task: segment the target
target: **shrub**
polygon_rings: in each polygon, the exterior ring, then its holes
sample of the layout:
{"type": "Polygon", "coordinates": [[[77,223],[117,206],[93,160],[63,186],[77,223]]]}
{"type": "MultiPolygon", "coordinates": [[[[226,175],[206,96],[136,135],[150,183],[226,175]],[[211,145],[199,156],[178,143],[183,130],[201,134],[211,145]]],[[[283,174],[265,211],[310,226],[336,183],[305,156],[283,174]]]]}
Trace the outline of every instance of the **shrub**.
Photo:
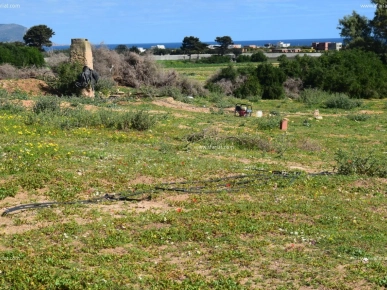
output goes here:
{"type": "Polygon", "coordinates": [[[301,79],[297,78],[287,78],[283,85],[285,92],[285,94],[289,97],[293,99],[297,99],[303,87],[303,83],[301,79]]]}
{"type": "Polygon", "coordinates": [[[387,169],[384,164],[387,164],[387,160],[382,160],[378,158],[371,152],[363,154],[355,150],[351,151],[351,153],[345,152],[340,149],[335,154],[335,160],[337,164],[335,168],[338,174],[345,175],[350,175],[357,174],[384,178],[387,177],[387,169]]]}
{"type": "Polygon", "coordinates": [[[236,62],[239,63],[251,62],[251,56],[247,55],[240,55],[236,58],[236,62]]]}
{"type": "Polygon", "coordinates": [[[200,60],[197,61],[200,63],[216,64],[223,63],[229,63],[231,60],[232,59],[228,56],[215,55],[211,55],[210,57],[200,59],[200,60]]]}
{"type": "Polygon", "coordinates": [[[279,128],[281,120],[281,117],[279,116],[271,116],[263,118],[258,118],[257,117],[256,122],[258,126],[258,129],[263,130],[270,130],[274,129],[279,128]]]}
{"type": "Polygon", "coordinates": [[[354,108],[359,107],[363,104],[360,100],[350,99],[347,95],[343,94],[336,94],[334,95],[333,95],[328,99],[324,103],[327,108],[331,108],[344,109],[349,110],[354,108]]]}
{"type": "Polygon", "coordinates": [[[286,75],[282,71],[282,70],[277,67],[273,67],[271,64],[265,63],[266,64],[259,65],[256,70],[256,74],[261,85],[263,90],[262,97],[264,99],[280,99],[284,97],[284,89],[282,85],[286,79],[286,75]]]}
{"type": "Polygon", "coordinates": [[[256,99],[260,99],[262,95],[262,92],[261,87],[257,78],[253,76],[249,76],[246,81],[237,88],[234,92],[234,96],[238,98],[250,98],[255,97],[256,99]]]}
{"type": "Polygon", "coordinates": [[[130,123],[130,128],[141,131],[147,130],[151,128],[156,122],[156,118],[155,116],[151,116],[148,112],[143,111],[139,111],[135,113],[134,114],[131,118],[130,123]]]}
{"type": "Polygon", "coordinates": [[[53,76],[53,73],[49,69],[38,67],[33,66],[29,67],[18,68],[10,64],[3,64],[1,65],[0,66],[0,79],[18,79],[35,78],[44,79],[45,76],[53,76]]]}
{"type": "Polygon", "coordinates": [[[37,48],[13,43],[0,43],[0,64],[7,63],[15,66],[21,68],[19,67],[33,66],[42,67],[45,63],[43,55],[37,48]]]}
{"type": "Polygon", "coordinates": [[[251,61],[254,62],[264,62],[268,60],[268,57],[261,51],[259,51],[251,55],[251,61]]]}
{"type": "Polygon", "coordinates": [[[10,64],[4,64],[0,65],[0,79],[13,79],[18,78],[18,69],[12,65],[10,64]]]}
{"type": "Polygon", "coordinates": [[[82,71],[83,65],[79,63],[71,62],[64,62],[60,64],[53,70],[57,77],[52,77],[47,79],[46,81],[50,88],[56,92],[61,95],[68,95],[68,96],[79,93],[79,89],[76,87],[75,83],[77,80],[79,75],[82,71]]]}
{"type": "Polygon", "coordinates": [[[100,77],[98,81],[95,86],[95,90],[96,92],[100,92],[105,96],[109,94],[113,91],[115,86],[117,85],[115,81],[111,78],[105,77],[100,77]]]}
{"type": "Polygon", "coordinates": [[[317,89],[304,89],[300,94],[298,100],[303,103],[310,107],[321,107],[321,106],[327,99],[331,97],[331,94],[328,93],[317,89]]]}
{"type": "Polygon", "coordinates": [[[351,120],[359,122],[360,121],[366,121],[371,118],[371,116],[367,114],[350,114],[352,115],[347,115],[347,118],[351,120]]]}
{"type": "Polygon", "coordinates": [[[46,59],[46,63],[50,68],[54,68],[58,66],[60,64],[64,62],[68,62],[70,59],[68,55],[62,52],[60,53],[51,53],[46,59]]]}
{"type": "Polygon", "coordinates": [[[60,104],[59,100],[55,97],[40,97],[35,103],[33,107],[33,112],[36,114],[51,112],[59,112],[60,110],[60,104]]]}
{"type": "Polygon", "coordinates": [[[285,95],[284,94],[284,87],[283,89],[282,85],[276,84],[274,85],[269,86],[265,86],[263,87],[262,98],[265,99],[283,99],[285,95]]]}

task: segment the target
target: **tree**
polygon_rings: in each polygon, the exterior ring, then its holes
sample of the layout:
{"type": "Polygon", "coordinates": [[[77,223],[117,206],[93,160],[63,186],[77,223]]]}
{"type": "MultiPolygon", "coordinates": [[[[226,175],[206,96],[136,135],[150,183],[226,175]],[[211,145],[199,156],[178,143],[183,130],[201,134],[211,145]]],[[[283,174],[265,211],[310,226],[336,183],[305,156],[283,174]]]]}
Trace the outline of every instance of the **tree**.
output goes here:
{"type": "Polygon", "coordinates": [[[27,30],[26,34],[24,35],[23,40],[24,40],[26,45],[34,47],[37,47],[40,51],[44,51],[43,46],[50,47],[52,46],[52,41],[51,43],[50,39],[55,33],[53,30],[45,25],[36,25],[38,26],[34,26],[27,30]]]}
{"type": "Polygon", "coordinates": [[[374,18],[370,22],[370,26],[373,28],[374,36],[384,44],[386,45],[387,39],[387,0],[372,0],[371,2],[376,5],[377,9],[376,9],[374,18]]]}
{"type": "Polygon", "coordinates": [[[262,99],[282,99],[285,95],[283,84],[286,80],[286,76],[284,72],[279,68],[272,65],[273,64],[265,63],[258,66],[256,70],[256,75],[262,87],[262,99]]]}
{"type": "Polygon", "coordinates": [[[374,17],[371,21],[364,16],[361,16],[354,11],[353,11],[352,15],[346,16],[342,19],[339,20],[339,25],[337,28],[341,30],[340,34],[343,38],[347,48],[353,49],[354,48],[358,48],[367,51],[375,52],[382,59],[384,63],[387,63],[387,0],[371,0],[371,2],[377,6],[374,17]]]}
{"type": "Polygon", "coordinates": [[[268,57],[261,51],[259,51],[251,55],[251,61],[254,62],[264,62],[268,60],[268,57]]]}
{"type": "Polygon", "coordinates": [[[235,56],[237,59],[238,57],[238,56],[242,55],[243,52],[241,48],[234,48],[233,47],[232,52],[235,56]]]}
{"type": "Polygon", "coordinates": [[[344,44],[350,47],[365,47],[370,44],[373,40],[371,35],[372,31],[371,22],[364,16],[360,15],[353,10],[352,15],[344,16],[344,18],[339,20],[339,24],[337,28],[341,30],[340,36],[344,38],[344,44]]]}
{"type": "Polygon", "coordinates": [[[225,36],[221,37],[216,37],[215,42],[216,42],[221,46],[218,49],[220,55],[224,55],[228,50],[229,45],[230,45],[234,44],[231,37],[229,36],[225,36]]]}
{"type": "Polygon", "coordinates": [[[187,37],[187,35],[183,40],[182,44],[181,49],[183,52],[188,54],[191,60],[191,54],[197,53],[201,53],[207,46],[208,45],[204,43],[199,40],[199,38],[192,36],[187,37]]]}
{"type": "Polygon", "coordinates": [[[127,51],[128,49],[128,47],[127,46],[123,44],[119,44],[115,49],[116,52],[120,54],[121,54],[127,51]]]}
{"type": "Polygon", "coordinates": [[[131,46],[133,47],[129,48],[129,51],[132,52],[139,54],[141,53],[141,52],[137,46],[131,46]]]}

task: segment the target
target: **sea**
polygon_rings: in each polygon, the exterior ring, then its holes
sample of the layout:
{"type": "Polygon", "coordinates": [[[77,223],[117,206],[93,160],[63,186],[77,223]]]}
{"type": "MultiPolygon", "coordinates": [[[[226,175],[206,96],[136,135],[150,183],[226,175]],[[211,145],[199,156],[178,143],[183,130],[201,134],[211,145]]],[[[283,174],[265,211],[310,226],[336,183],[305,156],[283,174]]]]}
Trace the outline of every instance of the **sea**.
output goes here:
{"type": "MultiPolygon", "coordinates": [[[[270,43],[274,45],[279,42],[290,43],[291,46],[311,46],[313,42],[343,42],[343,38],[317,38],[315,39],[286,39],[264,40],[244,40],[240,41],[234,40],[234,44],[240,44],[243,48],[243,46],[252,45],[263,46],[270,43]]],[[[160,42],[158,43],[132,43],[110,44],[92,44],[96,47],[105,46],[110,49],[115,49],[119,45],[125,45],[129,48],[133,46],[140,48],[149,49],[153,46],[159,45],[163,45],[169,49],[176,49],[181,47],[182,42],[178,42],[164,43],[160,42]]],[[[45,48],[46,51],[51,50],[65,50],[70,48],[70,45],[53,45],[55,46],[45,48]]],[[[218,43],[211,41],[212,42],[207,42],[203,42],[209,45],[214,44],[218,43]]]]}

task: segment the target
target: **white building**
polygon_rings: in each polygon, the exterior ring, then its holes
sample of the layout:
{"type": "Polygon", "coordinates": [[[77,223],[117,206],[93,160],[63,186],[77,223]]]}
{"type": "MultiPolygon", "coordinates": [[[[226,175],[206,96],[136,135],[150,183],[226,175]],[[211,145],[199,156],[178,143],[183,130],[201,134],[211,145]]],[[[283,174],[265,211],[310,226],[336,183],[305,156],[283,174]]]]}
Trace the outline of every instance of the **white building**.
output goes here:
{"type": "Polygon", "coordinates": [[[290,43],[278,42],[277,43],[276,47],[281,48],[283,48],[290,47],[290,43]]]}
{"type": "Polygon", "coordinates": [[[165,46],[166,45],[157,45],[155,46],[151,46],[151,49],[156,49],[154,48],[161,49],[166,49],[165,46]]]}

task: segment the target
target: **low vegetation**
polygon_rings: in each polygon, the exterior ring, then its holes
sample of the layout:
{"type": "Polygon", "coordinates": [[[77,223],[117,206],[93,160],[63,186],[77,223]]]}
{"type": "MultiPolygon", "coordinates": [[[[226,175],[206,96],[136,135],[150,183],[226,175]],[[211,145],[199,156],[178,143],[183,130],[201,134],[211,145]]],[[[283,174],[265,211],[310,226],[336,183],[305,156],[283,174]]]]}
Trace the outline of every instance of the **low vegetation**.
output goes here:
{"type": "MultiPolygon", "coordinates": [[[[358,51],[328,54],[318,59],[301,57],[291,61],[281,56],[279,68],[258,55],[253,58],[263,63],[248,62],[216,64],[197,63],[193,61],[156,63],[148,56],[141,56],[130,50],[110,51],[103,47],[94,50],[95,68],[101,75],[95,99],[76,97],[73,86],[79,67],[68,62],[64,54],[50,55],[46,72],[35,74],[59,96],[32,96],[20,90],[10,92],[0,88],[0,204],[3,211],[18,205],[42,202],[59,202],[48,207],[16,211],[0,217],[0,289],[222,289],[343,289],[387,287],[385,201],[387,190],[387,171],[386,102],[379,99],[384,97],[384,85],[375,78],[376,73],[383,77],[385,69],[373,55],[358,51]],[[339,76],[351,58],[358,58],[353,64],[369,72],[371,63],[377,73],[349,70],[348,75],[339,76]],[[252,117],[237,117],[234,110],[237,103],[252,105],[252,117]],[[286,131],[279,128],[285,117],[288,127],[286,131]],[[338,70],[331,69],[336,62],[338,70]]],[[[10,72],[15,75],[0,78],[21,78],[27,68],[19,69],[8,64],[0,66],[0,77],[10,72]]]]}
{"type": "MultiPolygon", "coordinates": [[[[201,97],[194,97],[187,103],[176,103],[176,107],[159,106],[156,98],[144,98],[140,101],[128,94],[116,98],[34,97],[0,90],[0,176],[0,201],[3,210],[17,205],[45,201],[69,202],[96,198],[111,194],[131,197],[132,201],[104,201],[94,204],[60,204],[46,208],[18,211],[1,217],[0,288],[36,289],[41,288],[64,289],[142,289],[310,289],[323,288],[338,289],[386,287],[385,244],[385,195],[387,188],[386,124],[385,101],[363,100],[361,107],[341,108],[327,106],[321,101],[320,114],[322,119],[313,118],[315,101],[301,102],[288,99],[252,101],[254,116],[257,109],[263,112],[263,118],[234,116],[233,106],[238,99],[214,93],[201,97]],[[287,133],[279,129],[279,123],[286,116],[289,120],[287,133]],[[223,104],[222,114],[210,113],[209,108],[218,109],[219,104],[223,104]],[[353,117],[364,115],[366,107],[368,118],[353,117]]],[[[312,94],[302,99],[330,99],[333,95],[316,91],[306,91],[312,94]]]]}

